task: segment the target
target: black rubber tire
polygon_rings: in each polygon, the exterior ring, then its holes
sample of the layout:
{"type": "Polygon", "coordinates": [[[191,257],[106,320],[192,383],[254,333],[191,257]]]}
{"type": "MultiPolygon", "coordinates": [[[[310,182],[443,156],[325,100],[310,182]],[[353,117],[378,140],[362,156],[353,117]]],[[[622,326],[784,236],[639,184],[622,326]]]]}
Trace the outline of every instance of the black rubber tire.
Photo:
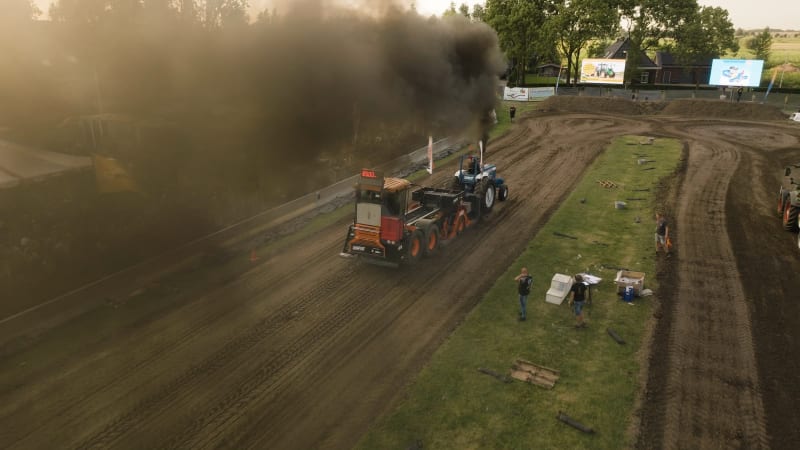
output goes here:
{"type": "Polygon", "coordinates": [[[416,264],[421,259],[424,254],[425,242],[424,234],[420,230],[416,230],[409,236],[406,251],[406,262],[411,265],[416,264]]]}
{"type": "Polygon", "coordinates": [[[498,200],[502,202],[503,201],[505,201],[508,197],[508,189],[507,185],[502,185],[498,190],[498,200]]]}
{"type": "Polygon", "coordinates": [[[439,228],[436,224],[431,224],[425,231],[424,252],[425,256],[431,256],[437,252],[439,245],[440,233],[439,228]]]}
{"type": "Polygon", "coordinates": [[[476,191],[476,196],[480,199],[481,209],[481,215],[485,215],[491,212],[496,200],[496,190],[494,184],[487,180],[482,180],[476,191]]]}
{"type": "Polygon", "coordinates": [[[787,205],[784,212],[783,217],[783,226],[785,230],[792,231],[796,230],[798,226],[798,212],[800,212],[800,207],[792,205],[787,205]]]}

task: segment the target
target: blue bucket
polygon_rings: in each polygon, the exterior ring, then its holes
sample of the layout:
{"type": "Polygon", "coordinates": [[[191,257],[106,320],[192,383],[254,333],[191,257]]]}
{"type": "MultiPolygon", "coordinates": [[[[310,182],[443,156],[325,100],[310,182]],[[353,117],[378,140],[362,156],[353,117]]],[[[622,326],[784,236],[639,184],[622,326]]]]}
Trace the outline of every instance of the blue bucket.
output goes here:
{"type": "Polygon", "coordinates": [[[634,298],[634,288],[631,286],[626,286],[623,293],[623,300],[626,302],[632,302],[634,298]]]}

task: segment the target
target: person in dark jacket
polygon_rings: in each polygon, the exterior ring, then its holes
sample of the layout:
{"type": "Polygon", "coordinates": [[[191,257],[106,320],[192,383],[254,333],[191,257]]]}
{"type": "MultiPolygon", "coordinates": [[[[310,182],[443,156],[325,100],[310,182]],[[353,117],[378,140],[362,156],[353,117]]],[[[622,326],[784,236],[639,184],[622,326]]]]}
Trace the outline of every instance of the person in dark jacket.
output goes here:
{"type": "Polygon", "coordinates": [[[670,254],[670,246],[668,245],[669,237],[669,226],[667,221],[665,217],[660,213],[656,213],[656,228],[655,237],[656,249],[656,253],[658,253],[660,249],[663,249],[667,256],[670,254]]]}
{"type": "Polygon", "coordinates": [[[582,275],[578,274],[574,277],[575,281],[570,290],[571,297],[569,303],[572,307],[576,317],[576,323],[575,328],[585,328],[587,325],[583,317],[583,308],[585,304],[587,291],[589,286],[583,279],[582,275]]]}
{"type": "Polygon", "coordinates": [[[530,292],[533,280],[529,274],[527,268],[523,267],[519,275],[517,275],[513,280],[517,282],[518,288],[519,300],[520,306],[519,321],[526,321],[526,310],[527,298],[530,292]]]}

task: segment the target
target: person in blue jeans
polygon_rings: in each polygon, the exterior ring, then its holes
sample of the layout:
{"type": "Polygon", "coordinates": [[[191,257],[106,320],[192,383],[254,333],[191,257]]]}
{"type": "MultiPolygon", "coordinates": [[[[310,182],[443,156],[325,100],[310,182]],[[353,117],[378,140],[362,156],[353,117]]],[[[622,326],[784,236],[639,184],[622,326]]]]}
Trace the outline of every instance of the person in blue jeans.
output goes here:
{"type": "Polygon", "coordinates": [[[572,296],[569,303],[573,308],[576,318],[576,323],[575,328],[585,328],[587,325],[584,320],[582,311],[585,304],[586,297],[586,293],[588,289],[588,284],[584,282],[583,277],[579,274],[575,275],[575,281],[570,290],[572,296]]]}
{"type": "Polygon", "coordinates": [[[520,306],[519,321],[526,321],[526,310],[527,298],[530,292],[533,279],[529,274],[527,268],[523,267],[519,275],[518,275],[513,279],[517,282],[518,288],[519,300],[520,306]]]}

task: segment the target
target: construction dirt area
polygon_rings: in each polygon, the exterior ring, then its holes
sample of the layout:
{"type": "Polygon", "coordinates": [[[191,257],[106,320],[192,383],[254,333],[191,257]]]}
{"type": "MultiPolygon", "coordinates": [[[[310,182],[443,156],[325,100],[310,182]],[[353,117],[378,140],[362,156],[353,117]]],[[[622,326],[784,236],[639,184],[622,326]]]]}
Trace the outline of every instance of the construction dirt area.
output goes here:
{"type": "MultiPolygon", "coordinates": [[[[41,304],[16,304],[4,294],[0,338],[0,447],[8,449],[83,448],[175,448],[350,449],[376,419],[401,402],[409,382],[538,232],[613,138],[624,135],[676,138],[684,144],[686,159],[660,195],[678,249],[672,257],[661,259],[656,273],[659,289],[647,370],[638,409],[632,419],[636,448],[706,449],[711,448],[770,449],[796,448],[800,440],[800,385],[797,381],[800,370],[800,259],[796,234],[783,231],[775,210],[782,167],[800,161],[800,126],[772,107],[756,104],[693,100],[642,102],[607,98],[552,97],[515,121],[509,133],[489,143],[488,153],[511,188],[509,199],[497,207],[487,221],[415,268],[386,269],[339,257],[350,214],[305,238],[280,242],[265,246],[263,225],[254,220],[245,238],[220,233],[41,304]],[[255,239],[261,239],[258,255],[250,254],[255,239]],[[467,278],[473,284],[468,292],[458,289],[467,278]]],[[[419,184],[444,185],[455,168],[445,166],[419,184]]],[[[295,228],[303,223],[295,219],[286,226],[295,228]]]]}

